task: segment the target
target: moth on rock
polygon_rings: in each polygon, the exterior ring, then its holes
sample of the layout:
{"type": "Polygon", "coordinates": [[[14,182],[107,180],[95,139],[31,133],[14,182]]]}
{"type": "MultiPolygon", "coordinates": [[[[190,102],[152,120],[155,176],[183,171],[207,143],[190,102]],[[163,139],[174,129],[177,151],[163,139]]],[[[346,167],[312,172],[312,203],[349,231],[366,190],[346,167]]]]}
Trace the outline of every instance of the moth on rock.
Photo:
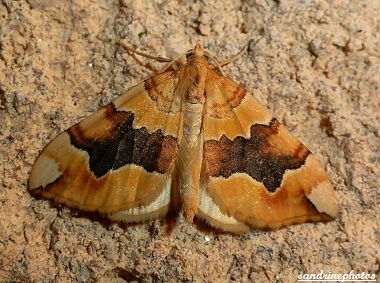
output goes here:
{"type": "MultiPolygon", "coordinates": [[[[186,52],[186,63],[176,68],[169,68],[134,87],[108,105],[62,133],[47,145],[37,159],[32,169],[28,186],[31,193],[83,211],[95,211],[108,216],[112,221],[141,222],[165,216],[174,203],[179,204],[186,218],[190,223],[196,217],[221,230],[238,233],[257,228],[275,229],[287,225],[309,221],[328,220],[337,216],[338,206],[333,187],[325,170],[314,155],[300,142],[289,133],[256,98],[235,82],[219,73],[216,66],[208,63],[212,57],[199,45],[186,52]]],[[[171,60],[158,57],[164,61],[171,60]]]]}

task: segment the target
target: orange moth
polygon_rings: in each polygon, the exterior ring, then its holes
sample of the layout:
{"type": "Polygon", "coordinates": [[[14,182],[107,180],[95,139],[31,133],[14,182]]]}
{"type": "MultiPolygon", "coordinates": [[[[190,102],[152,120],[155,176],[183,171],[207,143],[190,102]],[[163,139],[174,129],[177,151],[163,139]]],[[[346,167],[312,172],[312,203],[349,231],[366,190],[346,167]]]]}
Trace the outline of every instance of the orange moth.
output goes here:
{"type": "MultiPolygon", "coordinates": [[[[100,212],[115,221],[138,222],[164,217],[172,206],[181,208],[186,219],[190,222],[196,217],[221,230],[239,233],[258,228],[276,229],[289,224],[332,219],[337,216],[338,206],[333,187],[325,170],[314,155],[299,141],[250,93],[220,72],[219,64],[209,64],[211,57],[199,44],[186,53],[186,62],[178,67],[178,63],[132,88],[108,105],[59,135],[47,145],[38,157],[32,169],[28,186],[32,193],[79,210],[100,212]]],[[[160,61],[171,61],[160,57],[160,61]]]]}

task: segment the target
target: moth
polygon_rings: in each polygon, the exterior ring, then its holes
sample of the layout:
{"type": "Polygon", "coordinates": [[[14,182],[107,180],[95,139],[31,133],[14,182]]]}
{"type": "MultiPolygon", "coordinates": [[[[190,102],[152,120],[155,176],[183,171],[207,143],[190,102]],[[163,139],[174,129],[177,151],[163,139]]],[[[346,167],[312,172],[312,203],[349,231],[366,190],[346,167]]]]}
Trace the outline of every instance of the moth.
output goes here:
{"type": "Polygon", "coordinates": [[[299,141],[251,94],[221,72],[218,64],[210,64],[212,56],[197,44],[193,49],[186,52],[186,63],[179,66],[172,61],[171,67],[135,86],[106,106],[59,135],[48,144],[37,158],[31,172],[28,187],[31,193],[78,210],[96,212],[108,216],[112,221],[140,222],[164,217],[173,207],[182,211],[186,220],[191,223],[195,217],[218,229],[236,233],[244,232],[254,229],[276,229],[287,225],[309,221],[324,221],[337,217],[338,205],[333,186],[325,170],[315,156],[299,141]]]}

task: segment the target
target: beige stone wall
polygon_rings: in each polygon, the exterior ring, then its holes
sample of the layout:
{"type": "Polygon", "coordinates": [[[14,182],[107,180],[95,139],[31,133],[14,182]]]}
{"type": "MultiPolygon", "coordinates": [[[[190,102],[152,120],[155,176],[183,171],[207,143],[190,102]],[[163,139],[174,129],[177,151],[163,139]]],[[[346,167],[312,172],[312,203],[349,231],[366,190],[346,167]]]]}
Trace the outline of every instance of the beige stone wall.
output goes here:
{"type": "Polygon", "coordinates": [[[0,281],[109,282],[147,281],[244,282],[294,282],[299,272],[360,272],[379,273],[379,209],[379,118],[380,114],[379,75],[379,1],[240,1],[236,0],[172,1],[85,0],[69,1],[32,0],[24,1],[5,0],[0,2],[0,281]],[[38,153],[54,136],[107,103],[160,68],[160,63],[144,58],[130,56],[115,43],[122,38],[132,46],[149,53],[172,58],[199,43],[221,60],[237,53],[249,40],[254,39],[247,54],[224,68],[226,74],[255,95],[283,123],[315,153],[326,167],[335,187],[340,203],[339,217],[333,222],[297,225],[271,232],[256,231],[240,236],[218,233],[199,224],[187,224],[180,217],[170,234],[160,220],[140,225],[109,224],[98,217],[76,213],[66,208],[53,207],[49,201],[35,199],[26,190],[28,175],[38,153]]]}

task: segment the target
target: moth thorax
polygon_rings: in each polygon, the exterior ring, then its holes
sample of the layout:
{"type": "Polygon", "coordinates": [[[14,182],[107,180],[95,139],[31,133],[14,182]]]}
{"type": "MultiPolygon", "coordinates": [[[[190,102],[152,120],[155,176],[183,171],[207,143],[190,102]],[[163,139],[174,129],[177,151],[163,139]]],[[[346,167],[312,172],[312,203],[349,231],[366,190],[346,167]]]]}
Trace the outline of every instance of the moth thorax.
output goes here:
{"type": "Polygon", "coordinates": [[[184,97],[186,102],[204,104],[205,102],[205,93],[204,93],[207,75],[209,68],[204,64],[191,62],[187,68],[185,73],[188,78],[187,84],[185,87],[185,95],[184,97]]]}

